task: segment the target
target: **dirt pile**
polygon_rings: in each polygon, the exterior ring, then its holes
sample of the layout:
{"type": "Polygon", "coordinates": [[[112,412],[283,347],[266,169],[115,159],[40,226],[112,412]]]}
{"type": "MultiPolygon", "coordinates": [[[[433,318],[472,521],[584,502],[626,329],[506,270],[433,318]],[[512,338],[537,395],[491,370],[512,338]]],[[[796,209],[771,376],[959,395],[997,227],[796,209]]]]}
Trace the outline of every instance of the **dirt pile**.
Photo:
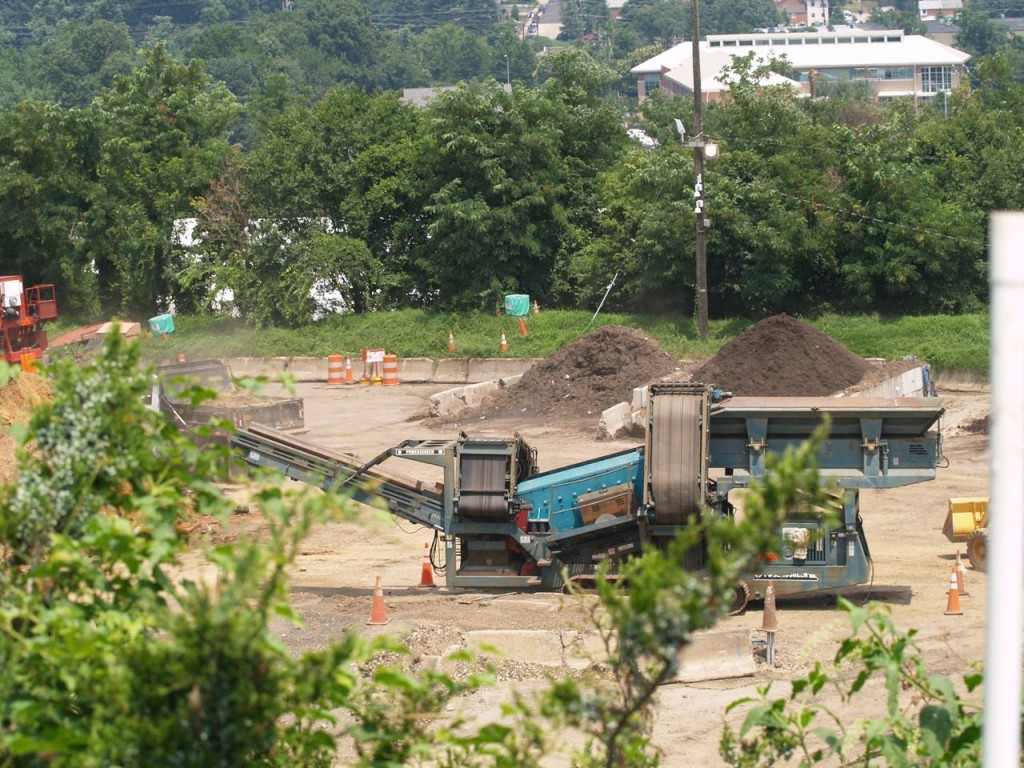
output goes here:
{"type": "Polygon", "coordinates": [[[526,372],[518,384],[498,394],[482,411],[482,415],[493,417],[535,415],[564,418],[592,416],[613,405],[631,398],[633,389],[677,371],[680,363],[640,330],[612,325],[602,327],[585,335],[539,362],[526,372]]]}
{"type": "Polygon", "coordinates": [[[737,396],[826,396],[858,384],[870,370],[871,364],[815,328],[786,314],[780,314],[761,321],[724,345],[717,354],[693,372],[691,380],[714,385],[737,396]]]}
{"type": "Polygon", "coordinates": [[[14,479],[16,467],[15,456],[16,441],[9,433],[9,427],[14,424],[26,423],[33,407],[50,398],[49,384],[44,376],[32,374],[23,374],[0,388],[0,482],[9,482],[14,479]]]}

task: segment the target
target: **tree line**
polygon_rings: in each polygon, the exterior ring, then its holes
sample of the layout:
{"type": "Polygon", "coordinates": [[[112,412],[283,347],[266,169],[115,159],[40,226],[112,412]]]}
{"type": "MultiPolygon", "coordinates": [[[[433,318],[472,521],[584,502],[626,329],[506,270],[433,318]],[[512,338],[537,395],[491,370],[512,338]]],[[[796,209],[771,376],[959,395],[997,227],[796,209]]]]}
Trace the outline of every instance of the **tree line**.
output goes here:
{"type": "MultiPolygon", "coordinates": [[[[337,309],[361,312],[399,307],[490,308],[502,293],[527,292],[549,306],[596,306],[610,284],[609,310],[690,313],[694,304],[693,154],[679,144],[673,121],[691,122],[689,102],[656,94],[630,119],[616,90],[628,75],[625,63],[607,63],[585,46],[564,46],[532,59],[528,83],[501,66],[500,76],[476,77],[418,107],[402,100],[398,91],[349,82],[315,95],[280,72],[267,77],[257,92],[242,98],[199,59],[182,60],[160,42],[80,105],[30,99],[0,110],[0,271],[56,284],[64,308],[80,317],[151,316],[172,307],[179,312],[231,311],[257,324],[299,325],[337,309]],[[647,150],[626,136],[624,121],[638,120],[661,145],[647,150]],[[199,220],[190,246],[174,235],[175,221],[199,220]]],[[[720,158],[705,165],[711,315],[753,317],[781,311],[965,312],[986,304],[987,212],[1024,207],[1020,153],[1024,98],[1016,45],[998,40],[991,53],[971,62],[972,85],[928,104],[872,104],[839,83],[828,100],[797,100],[785,90],[756,88],[750,61],[739,61],[730,98],[705,109],[705,133],[721,144],[720,158]]]]}

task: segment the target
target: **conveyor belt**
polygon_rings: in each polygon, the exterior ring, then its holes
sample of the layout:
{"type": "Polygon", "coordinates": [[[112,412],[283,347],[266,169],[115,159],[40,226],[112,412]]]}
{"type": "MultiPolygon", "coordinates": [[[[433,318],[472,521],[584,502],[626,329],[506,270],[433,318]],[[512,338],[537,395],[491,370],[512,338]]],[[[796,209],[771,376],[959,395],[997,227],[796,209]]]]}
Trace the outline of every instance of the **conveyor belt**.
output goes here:
{"type": "Polygon", "coordinates": [[[699,513],[699,501],[702,490],[701,421],[703,398],[696,396],[663,396],[652,398],[653,408],[649,459],[651,463],[650,478],[650,490],[657,524],[684,525],[690,516],[699,513]]]}
{"type": "Polygon", "coordinates": [[[443,485],[425,482],[375,466],[370,468],[351,453],[341,453],[264,425],[252,424],[245,430],[238,430],[231,437],[232,446],[241,452],[244,460],[253,465],[273,468],[291,478],[316,485],[326,490],[349,490],[358,501],[385,509],[406,520],[443,531],[443,485]]]}
{"type": "Polygon", "coordinates": [[[509,514],[509,506],[506,497],[506,481],[508,458],[504,455],[470,455],[463,454],[460,460],[461,479],[459,489],[458,514],[463,517],[507,518],[509,514]]]}

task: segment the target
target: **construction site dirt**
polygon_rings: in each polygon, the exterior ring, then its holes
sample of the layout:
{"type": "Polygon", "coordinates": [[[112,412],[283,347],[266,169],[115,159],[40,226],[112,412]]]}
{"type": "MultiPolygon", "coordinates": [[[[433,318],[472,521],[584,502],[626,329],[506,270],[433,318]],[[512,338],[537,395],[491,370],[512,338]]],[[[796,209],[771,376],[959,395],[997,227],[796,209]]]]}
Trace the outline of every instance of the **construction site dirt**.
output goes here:
{"type": "MultiPolygon", "coordinates": [[[[482,630],[528,630],[518,651],[490,660],[497,668],[498,684],[455,705],[473,718],[497,718],[512,689],[527,693],[541,689],[549,677],[604,672],[598,653],[588,665],[586,652],[567,654],[560,650],[587,637],[593,599],[546,593],[490,593],[419,587],[424,545],[434,533],[396,521],[384,512],[360,505],[355,518],[315,528],[301,552],[293,574],[293,604],[304,620],[302,628],[280,623],[273,628],[296,651],[320,648],[347,631],[384,632],[400,637],[412,649],[412,665],[431,663],[456,649],[473,645],[473,635],[482,630]],[[381,576],[389,625],[368,626],[376,576],[381,576]]],[[[957,678],[983,659],[987,577],[968,568],[961,616],[945,616],[950,569],[957,551],[940,532],[950,496],[988,495],[987,437],[974,427],[989,413],[989,395],[982,386],[937,380],[945,411],[942,421],[946,462],[933,482],[861,494],[861,510],[874,564],[871,584],[847,589],[843,596],[858,604],[872,599],[886,605],[900,628],[914,628],[930,671],[957,678]]],[[[497,437],[519,432],[538,453],[542,470],[582,461],[635,445],[636,441],[598,441],[594,415],[563,418],[474,414],[456,424],[432,425],[425,421],[429,397],[440,387],[426,384],[374,387],[303,384],[296,393],[305,399],[307,431],[303,439],[368,458],[409,438],[454,438],[459,431],[497,437]]],[[[808,670],[815,661],[830,661],[850,626],[832,597],[779,599],[775,667],[770,667],[759,657],[755,676],[663,686],[658,697],[653,742],[663,753],[663,765],[719,765],[718,740],[728,704],[772,680],[778,696],[789,696],[788,681],[808,670]]],[[[829,705],[843,720],[883,716],[882,682],[874,682],[851,704],[841,704],[833,693],[826,693],[829,705]]],[[[753,641],[763,640],[761,603],[755,601],[740,615],[723,618],[718,628],[749,631],[753,641]]],[[[387,465],[422,480],[438,480],[427,466],[392,458],[387,465]]],[[[734,727],[742,723],[742,710],[730,715],[734,727]]],[[[551,765],[571,765],[568,756],[551,765]]],[[[568,739],[566,750],[580,744],[568,739]]],[[[244,496],[244,487],[230,490],[244,496]]]]}

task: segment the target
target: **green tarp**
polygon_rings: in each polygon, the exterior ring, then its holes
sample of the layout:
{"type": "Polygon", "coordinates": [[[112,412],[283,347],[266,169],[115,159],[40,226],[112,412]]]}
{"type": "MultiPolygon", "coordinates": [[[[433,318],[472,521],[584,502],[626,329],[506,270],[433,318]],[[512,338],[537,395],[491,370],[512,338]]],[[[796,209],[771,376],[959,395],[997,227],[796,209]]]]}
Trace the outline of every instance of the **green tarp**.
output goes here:
{"type": "Polygon", "coordinates": [[[174,332],[174,327],[173,316],[169,314],[163,314],[149,319],[149,328],[153,334],[168,334],[174,332]]]}
{"type": "Polygon", "coordinates": [[[504,298],[504,308],[505,314],[510,316],[521,317],[529,315],[530,305],[531,304],[529,295],[506,295],[504,298]]]}

